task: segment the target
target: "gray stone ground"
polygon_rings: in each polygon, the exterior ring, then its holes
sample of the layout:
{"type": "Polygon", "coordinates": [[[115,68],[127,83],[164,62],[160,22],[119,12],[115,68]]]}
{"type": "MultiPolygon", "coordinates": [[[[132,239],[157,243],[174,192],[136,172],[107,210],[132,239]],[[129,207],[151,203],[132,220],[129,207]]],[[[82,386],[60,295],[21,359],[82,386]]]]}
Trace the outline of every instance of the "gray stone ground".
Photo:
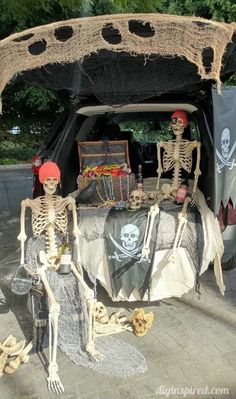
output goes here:
{"type": "MultiPolygon", "coordinates": [[[[185,398],[236,398],[236,322],[235,317],[236,295],[236,270],[224,273],[226,288],[226,293],[223,298],[216,287],[213,271],[209,269],[201,279],[201,300],[193,291],[179,299],[170,298],[157,303],[147,304],[142,304],[146,311],[152,310],[155,315],[155,321],[153,326],[146,336],[139,338],[128,332],[120,334],[119,338],[129,343],[142,352],[146,359],[148,370],[143,374],[125,379],[104,377],[88,369],[76,366],[62,352],[58,351],[58,361],[61,379],[66,392],[59,397],[69,399],[120,399],[185,398]],[[216,388],[223,388],[228,390],[228,394],[214,393],[216,388]],[[168,394],[168,389],[176,389],[175,394],[168,394]],[[185,394],[177,393],[180,388],[186,389],[185,394]],[[187,396],[187,389],[192,389],[192,393],[187,396]],[[196,388],[203,390],[201,394],[196,388]]],[[[19,261],[19,245],[16,240],[19,223],[17,215],[1,207],[0,222],[1,247],[0,278],[0,340],[11,333],[18,338],[28,337],[31,332],[31,321],[24,297],[15,297],[9,290],[9,281],[19,261]]],[[[48,353],[45,349],[44,357],[37,354],[32,355],[28,364],[20,366],[19,370],[13,375],[4,375],[0,380],[0,399],[42,399],[56,397],[54,393],[48,392],[46,383],[45,360],[48,353]]],[[[109,307],[109,312],[122,306],[133,309],[140,303],[112,303],[101,288],[98,295],[109,307]]],[[[10,204],[11,198],[7,197],[6,204],[10,204]]]]}

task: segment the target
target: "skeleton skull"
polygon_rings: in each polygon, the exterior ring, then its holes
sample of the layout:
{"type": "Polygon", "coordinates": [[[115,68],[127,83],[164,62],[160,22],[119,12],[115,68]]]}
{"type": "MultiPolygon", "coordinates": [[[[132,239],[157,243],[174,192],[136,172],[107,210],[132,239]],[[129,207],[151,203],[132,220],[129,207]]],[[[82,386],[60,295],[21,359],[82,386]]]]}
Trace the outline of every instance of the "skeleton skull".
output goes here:
{"type": "Polygon", "coordinates": [[[229,153],[230,141],[230,130],[227,128],[226,128],[222,131],[221,138],[221,144],[222,156],[225,158],[227,158],[229,153]]]}
{"type": "Polygon", "coordinates": [[[171,121],[170,125],[175,136],[181,136],[183,133],[185,128],[188,124],[188,120],[187,115],[185,111],[177,110],[171,115],[171,121]]]}
{"type": "Polygon", "coordinates": [[[47,177],[43,182],[43,186],[45,193],[45,194],[52,195],[56,192],[56,189],[59,182],[57,178],[53,177],[47,177]]]}
{"type": "Polygon", "coordinates": [[[102,302],[96,302],[95,311],[94,313],[95,319],[97,322],[103,324],[107,323],[109,319],[106,307],[105,306],[102,302]]]}
{"type": "Polygon", "coordinates": [[[121,230],[121,234],[120,238],[122,242],[122,246],[127,250],[130,251],[134,249],[135,249],[137,240],[138,240],[139,236],[139,231],[138,227],[132,224],[128,224],[124,226],[123,226],[121,230]]]}
{"type": "Polygon", "coordinates": [[[128,201],[130,210],[131,209],[137,209],[141,208],[144,203],[145,200],[147,200],[147,196],[145,192],[141,190],[133,190],[131,193],[131,194],[128,201]]]}
{"type": "Polygon", "coordinates": [[[151,327],[153,322],[154,317],[153,312],[148,312],[150,313],[145,314],[143,309],[141,308],[136,308],[134,312],[133,319],[132,318],[133,331],[136,336],[144,336],[151,327]]]}
{"type": "Polygon", "coordinates": [[[180,135],[182,135],[184,131],[185,126],[183,120],[180,118],[174,118],[171,123],[171,127],[173,132],[175,136],[180,135]]]}

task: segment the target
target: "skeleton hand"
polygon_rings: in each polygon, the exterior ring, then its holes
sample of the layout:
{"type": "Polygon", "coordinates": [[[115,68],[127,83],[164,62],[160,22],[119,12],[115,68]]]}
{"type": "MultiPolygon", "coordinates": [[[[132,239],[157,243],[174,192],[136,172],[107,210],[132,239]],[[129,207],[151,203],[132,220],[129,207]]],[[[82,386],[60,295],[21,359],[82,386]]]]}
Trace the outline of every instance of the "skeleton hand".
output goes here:
{"type": "Polygon", "coordinates": [[[75,228],[74,226],[73,232],[73,236],[77,239],[79,236],[79,229],[77,225],[75,228]]]}
{"type": "Polygon", "coordinates": [[[191,199],[190,206],[193,206],[197,204],[198,202],[197,193],[194,191],[191,196],[191,199]]]}
{"type": "Polygon", "coordinates": [[[144,248],[143,246],[141,254],[142,259],[150,260],[149,259],[150,249],[148,245],[145,246],[144,244],[144,248]]]}
{"type": "Polygon", "coordinates": [[[88,288],[85,294],[85,299],[90,303],[92,303],[94,300],[95,294],[94,296],[94,291],[92,289],[88,288]]]}
{"type": "Polygon", "coordinates": [[[95,351],[95,345],[93,341],[89,342],[86,346],[86,349],[87,351],[94,360],[98,362],[100,360],[103,358],[103,354],[99,353],[96,349],[95,351]]]}
{"type": "Polygon", "coordinates": [[[19,232],[21,233],[17,236],[17,240],[20,241],[26,241],[27,237],[25,233],[26,232],[19,232]]]}

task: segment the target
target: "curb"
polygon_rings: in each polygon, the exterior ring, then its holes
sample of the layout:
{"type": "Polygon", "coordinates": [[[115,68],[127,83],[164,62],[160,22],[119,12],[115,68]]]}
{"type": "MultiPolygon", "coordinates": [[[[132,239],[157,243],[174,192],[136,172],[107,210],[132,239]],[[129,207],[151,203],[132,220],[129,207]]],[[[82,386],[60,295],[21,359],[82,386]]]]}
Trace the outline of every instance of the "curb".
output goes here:
{"type": "Polygon", "coordinates": [[[6,170],[23,169],[28,169],[32,167],[31,163],[26,163],[28,164],[20,164],[4,165],[0,165],[0,171],[2,170],[6,170]]]}

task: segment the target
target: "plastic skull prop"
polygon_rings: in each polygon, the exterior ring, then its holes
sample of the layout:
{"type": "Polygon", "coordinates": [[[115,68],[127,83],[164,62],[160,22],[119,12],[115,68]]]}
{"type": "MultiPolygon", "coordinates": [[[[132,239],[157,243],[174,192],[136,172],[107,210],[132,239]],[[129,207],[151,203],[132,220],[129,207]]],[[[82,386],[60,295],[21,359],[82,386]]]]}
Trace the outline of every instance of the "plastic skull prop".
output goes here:
{"type": "Polygon", "coordinates": [[[95,320],[99,323],[103,324],[108,323],[109,318],[106,307],[105,306],[102,302],[96,302],[95,309],[95,320]]]}
{"type": "Polygon", "coordinates": [[[57,188],[57,186],[59,183],[58,179],[53,177],[49,177],[45,179],[43,183],[43,187],[45,192],[45,194],[49,194],[51,195],[55,193],[57,188]]]}
{"type": "Polygon", "coordinates": [[[47,161],[40,167],[39,172],[39,180],[43,185],[44,190],[46,195],[53,195],[56,191],[57,185],[59,184],[61,175],[60,170],[58,166],[55,162],[49,161],[47,161]]]}
{"type": "Polygon", "coordinates": [[[226,128],[222,131],[221,138],[221,148],[222,156],[225,158],[227,158],[229,153],[230,141],[230,130],[227,128],[226,128]]]}
{"type": "Polygon", "coordinates": [[[131,194],[128,201],[129,208],[134,210],[139,209],[142,207],[145,201],[146,199],[147,201],[147,196],[145,192],[141,190],[133,190],[131,193],[131,194]]]}
{"type": "Polygon", "coordinates": [[[154,317],[153,312],[150,312],[145,314],[143,308],[136,308],[132,319],[133,331],[136,336],[144,336],[151,327],[153,323],[154,317]]]}
{"type": "Polygon", "coordinates": [[[135,249],[137,240],[138,240],[139,236],[139,231],[138,227],[132,224],[128,224],[124,226],[123,226],[121,230],[121,234],[120,238],[122,242],[122,246],[127,250],[130,251],[134,249],[135,249]]]}

